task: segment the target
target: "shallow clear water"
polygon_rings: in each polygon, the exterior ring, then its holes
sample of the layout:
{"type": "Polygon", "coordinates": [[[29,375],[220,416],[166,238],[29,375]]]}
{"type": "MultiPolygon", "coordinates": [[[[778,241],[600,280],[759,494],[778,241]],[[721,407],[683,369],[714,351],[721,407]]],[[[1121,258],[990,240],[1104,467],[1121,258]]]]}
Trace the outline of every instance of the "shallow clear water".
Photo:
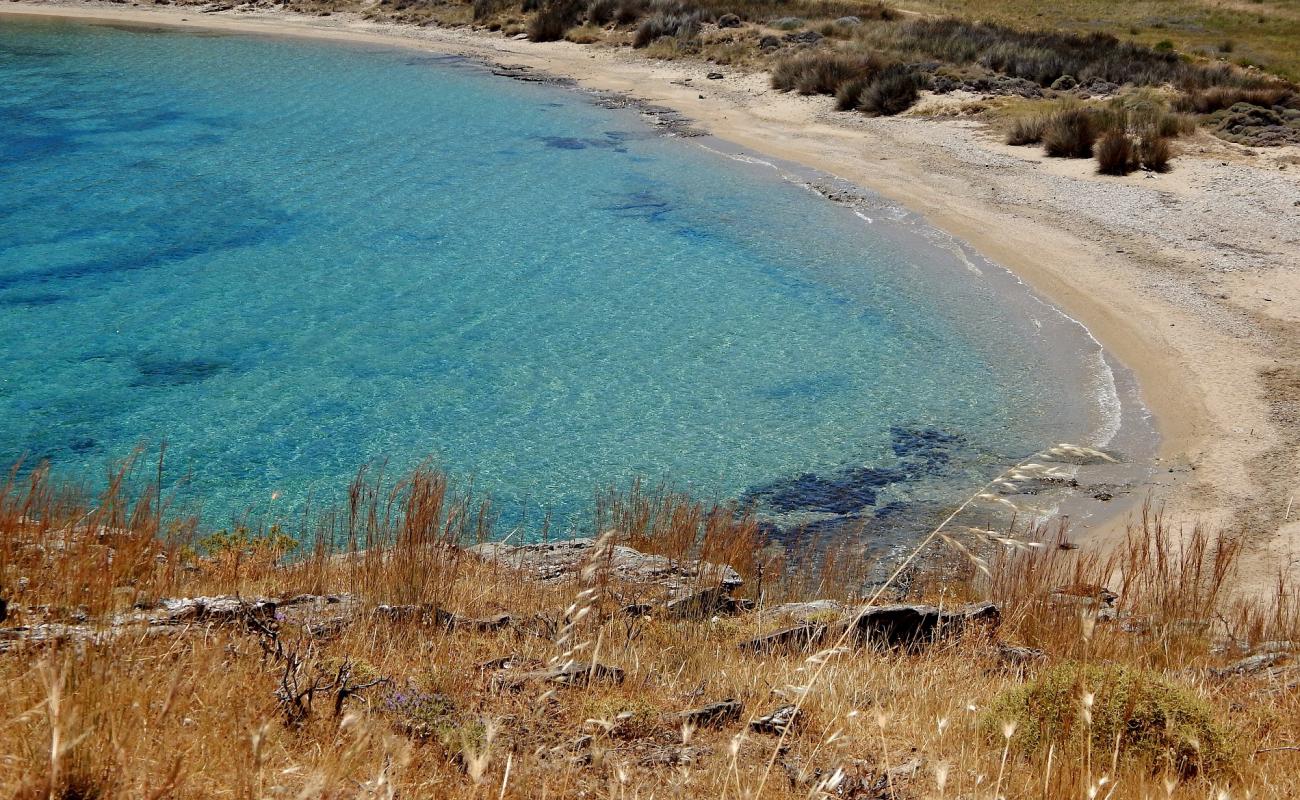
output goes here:
{"type": "Polygon", "coordinates": [[[766,170],[729,161],[689,140],[659,137],[633,112],[598,108],[574,91],[509,82],[467,63],[410,52],[295,41],[29,21],[0,23],[0,383],[0,457],[48,459],[65,474],[92,475],[142,441],[169,443],[169,470],[215,526],[250,509],[277,517],[341,496],[359,464],[386,457],[393,472],[430,456],[492,494],[508,523],[549,509],[561,523],[579,519],[597,489],[643,476],[716,497],[756,496],[782,513],[861,515],[949,497],[995,465],[1096,425],[1071,352],[1049,345],[1037,325],[1047,310],[1006,300],[1003,288],[928,238],[864,221],[766,170]]]}

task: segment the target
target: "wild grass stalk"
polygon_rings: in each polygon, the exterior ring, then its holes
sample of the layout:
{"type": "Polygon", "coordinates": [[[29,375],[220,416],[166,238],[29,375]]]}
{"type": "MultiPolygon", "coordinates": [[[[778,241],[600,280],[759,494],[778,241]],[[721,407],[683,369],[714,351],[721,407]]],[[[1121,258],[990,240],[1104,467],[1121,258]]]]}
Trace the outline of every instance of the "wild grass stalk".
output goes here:
{"type": "Polygon", "coordinates": [[[704,555],[738,564],[748,583],[741,591],[778,598],[853,597],[863,584],[855,547],[834,551],[833,566],[758,553],[759,525],[747,511],[644,487],[602,495],[590,529],[605,534],[572,579],[549,583],[461,552],[455,545],[491,536],[492,516],[469,490],[429,467],[390,482],[377,470],[358,476],[346,507],[303,524],[313,543],[289,556],[249,545],[237,560],[177,548],[173,564],[105,570],[101,539],[67,535],[95,516],[159,529],[156,505],[136,515],[155,469],[109,480],[93,500],[33,471],[10,478],[0,493],[0,588],[11,615],[0,638],[0,719],[0,793],[9,796],[435,796],[451,798],[640,795],[792,798],[878,789],[899,796],[1017,796],[1205,797],[1211,786],[1230,786],[1235,795],[1287,797],[1299,788],[1300,707],[1283,658],[1268,675],[1223,678],[1212,672],[1266,642],[1300,638],[1300,605],[1294,585],[1281,577],[1270,597],[1247,598],[1233,592],[1243,545],[1202,529],[1174,530],[1151,508],[1135,521],[1126,544],[1112,553],[1074,547],[1065,528],[1018,521],[1005,528],[969,514],[1066,472],[1089,451],[1059,448],[1005,471],[941,521],[917,553],[960,545],[960,564],[939,583],[915,583],[916,599],[990,598],[1001,606],[1000,644],[972,635],[908,652],[856,648],[841,636],[810,653],[741,654],[738,643],[783,625],[764,611],[694,618],[624,613],[632,591],[608,574],[610,547],[632,543],[685,563],[704,555]],[[312,636],[299,678],[331,682],[346,664],[353,684],[387,680],[366,691],[316,702],[295,725],[287,724],[277,695],[284,664],[263,654],[256,631],[210,618],[93,641],[36,644],[12,638],[14,626],[85,625],[108,631],[112,612],[147,613],[162,598],[237,592],[246,598],[352,591],[360,602],[341,623],[326,603],[299,623],[294,605],[267,622],[286,645],[312,636]],[[1202,744],[1201,757],[1169,738],[1127,739],[1126,696],[1146,708],[1207,713],[1250,752],[1202,744]],[[508,611],[511,625],[488,629],[382,616],[374,608],[399,601],[436,606],[469,619],[508,611]],[[558,683],[499,681],[574,661],[618,666],[625,680],[558,683]],[[803,720],[777,737],[743,730],[744,720],[770,711],[776,688],[803,720]],[[740,719],[685,725],[679,713],[725,698],[744,704],[740,719]],[[1022,689],[1061,714],[1013,713],[1022,689]],[[1010,666],[1000,646],[1035,647],[1042,655],[1010,666]],[[1169,752],[1196,769],[1184,775],[1158,766],[1169,752]],[[110,598],[124,585],[136,601],[86,605],[84,598],[110,598]],[[74,576],[88,585],[62,586],[60,576],[74,576]],[[1087,724],[1098,736],[1074,736],[1087,724]]]}

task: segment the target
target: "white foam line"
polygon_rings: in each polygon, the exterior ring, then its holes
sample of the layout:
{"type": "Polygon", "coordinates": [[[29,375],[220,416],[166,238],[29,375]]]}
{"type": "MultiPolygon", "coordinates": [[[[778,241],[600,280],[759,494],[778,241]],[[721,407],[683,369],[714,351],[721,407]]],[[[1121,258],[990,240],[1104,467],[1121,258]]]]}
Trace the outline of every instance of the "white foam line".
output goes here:
{"type": "MultiPolygon", "coordinates": [[[[765,166],[770,168],[776,171],[781,172],[780,168],[772,162],[738,153],[732,153],[716,149],[700,143],[698,146],[705,150],[732,160],[744,163],[765,166]]],[[[789,179],[783,172],[782,177],[789,179]]]]}

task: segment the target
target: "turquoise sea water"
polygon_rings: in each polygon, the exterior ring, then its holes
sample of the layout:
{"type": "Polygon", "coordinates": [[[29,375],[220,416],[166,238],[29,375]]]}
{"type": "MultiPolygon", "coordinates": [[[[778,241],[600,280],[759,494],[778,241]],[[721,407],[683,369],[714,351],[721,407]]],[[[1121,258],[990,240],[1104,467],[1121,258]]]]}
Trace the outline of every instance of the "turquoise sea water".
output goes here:
{"type": "Polygon", "coordinates": [[[764,169],[727,160],[690,140],[658,136],[636,113],[595,107],[575,91],[511,82],[466,62],[400,50],[54,22],[0,21],[0,352],[0,458],[48,459],[65,475],[92,476],[142,442],[167,441],[171,480],[214,526],[245,513],[287,517],[312,504],[339,500],[358,465],[383,458],[394,472],[431,457],[492,495],[508,524],[549,511],[561,527],[580,519],[597,489],[640,477],[689,489],[706,498],[754,497],[777,515],[865,517],[947,499],[1005,461],[1096,426],[1071,353],[1047,346],[1039,327],[1046,309],[1004,301],[1005,291],[950,250],[887,221],[867,222],[764,169]]]}

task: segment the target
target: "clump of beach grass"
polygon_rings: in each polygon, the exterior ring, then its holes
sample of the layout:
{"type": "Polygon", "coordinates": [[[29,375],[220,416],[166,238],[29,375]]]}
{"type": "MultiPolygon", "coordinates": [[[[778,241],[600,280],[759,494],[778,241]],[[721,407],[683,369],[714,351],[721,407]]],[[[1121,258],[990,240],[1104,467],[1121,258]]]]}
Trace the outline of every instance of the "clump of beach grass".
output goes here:
{"type": "Polygon", "coordinates": [[[858,109],[864,113],[877,116],[892,116],[903,112],[915,105],[919,98],[924,81],[917,71],[903,65],[891,65],[869,80],[859,94],[858,109]]]}
{"type": "Polygon", "coordinates": [[[1076,158],[1090,158],[1093,153],[1093,147],[1097,137],[1097,127],[1092,111],[1081,107],[1073,107],[1060,110],[1048,117],[1043,127],[1042,137],[1045,153],[1051,157],[1076,158]]]}
{"type": "Polygon", "coordinates": [[[835,95],[840,87],[851,81],[869,79],[883,69],[885,65],[879,57],[872,54],[847,53],[830,50],[812,50],[783,58],[776,63],[772,71],[772,87],[780,91],[794,91],[806,95],[835,95]]]}
{"type": "Polygon", "coordinates": [[[1156,134],[1143,137],[1138,146],[1138,156],[1142,167],[1152,172],[1161,173],[1168,172],[1170,168],[1170,161],[1172,157],[1172,147],[1168,137],[1156,134]]]}
{"type": "Polygon", "coordinates": [[[1098,173],[1117,176],[1127,175],[1137,169],[1139,162],[1137,147],[1132,138],[1122,130],[1111,129],[1102,136],[1096,148],[1096,155],[1098,163],[1098,173]]]}
{"type": "Polygon", "coordinates": [[[633,40],[633,47],[643,48],[663,38],[691,39],[698,33],[700,24],[700,15],[696,12],[681,9],[668,11],[660,10],[641,20],[636,29],[633,40]]]}
{"type": "Polygon", "coordinates": [[[1007,144],[1018,146],[1038,144],[1042,142],[1047,123],[1047,116],[1039,114],[1018,117],[1012,123],[1008,131],[1006,139],[1007,144]]]}

